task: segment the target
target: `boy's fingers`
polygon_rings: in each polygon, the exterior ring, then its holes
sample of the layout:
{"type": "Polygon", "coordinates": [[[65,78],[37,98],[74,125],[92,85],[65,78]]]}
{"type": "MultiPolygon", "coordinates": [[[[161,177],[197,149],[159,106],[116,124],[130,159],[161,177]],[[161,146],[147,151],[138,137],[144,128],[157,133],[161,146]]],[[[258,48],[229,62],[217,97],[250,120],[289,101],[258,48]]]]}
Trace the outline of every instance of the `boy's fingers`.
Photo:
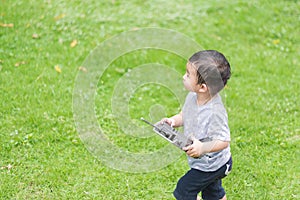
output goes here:
{"type": "Polygon", "coordinates": [[[175,120],[174,119],[170,119],[170,122],[172,123],[170,123],[172,127],[175,126],[175,120]]]}
{"type": "Polygon", "coordinates": [[[175,124],[175,120],[171,118],[163,118],[160,122],[161,124],[166,123],[173,127],[175,124]]]}
{"type": "Polygon", "coordinates": [[[162,125],[164,123],[168,123],[169,125],[169,121],[168,118],[163,118],[161,121],[162,125]]]}
{"type": "Polygon", "coordinates": [[[193,148],[190,144],[189,146],[183,147],[182,149],[187,152],[191,151],[193,148]]]}

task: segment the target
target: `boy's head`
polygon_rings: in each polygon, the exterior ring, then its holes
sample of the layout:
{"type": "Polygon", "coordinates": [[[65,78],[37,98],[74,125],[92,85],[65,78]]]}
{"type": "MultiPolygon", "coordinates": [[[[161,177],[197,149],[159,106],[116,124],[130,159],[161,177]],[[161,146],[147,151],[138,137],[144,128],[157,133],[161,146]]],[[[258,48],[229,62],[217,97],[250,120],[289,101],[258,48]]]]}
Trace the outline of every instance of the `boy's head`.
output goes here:
{"type": "Polygon", "coordinates": [[[230,65],[224,55],[217,51],[213,50],[203,50],[205,51],[200,51],[196,53],[189,58],[188,64],[189,64],[194,67],[197,72],[197,84],[201,85],[202,84],[206,84],[211,95],[212,96],[213,96],[221,90],[223,89],[231,75],[230,65]]]}

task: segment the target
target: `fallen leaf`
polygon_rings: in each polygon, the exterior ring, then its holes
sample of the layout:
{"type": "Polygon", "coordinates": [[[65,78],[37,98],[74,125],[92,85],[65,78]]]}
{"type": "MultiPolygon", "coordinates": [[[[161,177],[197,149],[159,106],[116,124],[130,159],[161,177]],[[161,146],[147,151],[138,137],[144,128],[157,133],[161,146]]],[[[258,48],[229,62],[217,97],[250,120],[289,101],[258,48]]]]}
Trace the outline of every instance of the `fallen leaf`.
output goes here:
{"type": "Polygon", "coordinates": [[[55,67],[54,67],[57,72],[60,73],[62,72],[61,67],[59,65],[55,65],[55,67]]]}
{"type": "Polygon", "coordinates": [[[35,33],[32,35],[33,40],[34,39],[38,39],[39,37],[39,35],[35,33]]]}
{"type": "Polygon", "coordinates": [[[23,65],[27,63],[24,61],[20,61],[21,62],[17,62],[15,65],[15,67],[20,67],[18,66],[23,65]]]}
{"type": "Polygon", "coordinates": [[[9,170],[13,167],[10,163],[8,166],[7,166],[8,171],[9,170]]]}
{"type": "Polygon", "coordinates": [[[121,73],[125,73],[125,69],[123,68],[115,68],[115,71],[121,73]]]}
{"type": "Polygon", "coordinates": [[[8,166],[2,166],[0,169],[4,170],[3,169],[11,170],[13,166],[10,164],[6,165],[8,166]]]}
{"type": "Polygon", "coordinates": [[[85,67],[81,66],[77,69],[84,72],[87,72],[87,69],[85,67]]]}
{"type": "Polygon", "coordinates": [[[278,39],[274,40],[273,39],[273,44],[275,44],[276,45],[280,43],[280,40],[278,39]]]}
{"type": "Polygon", "coordinates": [[[11,23],[7,24],[4,24],[0,23],[0,26],[3,27],[7,27],[11,28],[15,25],[11,23]]]}
{"type": "Polygon", "coordinates": [[[70,43],[70,47],[72,48],[76,46],[78,42],[77,41],[76,39],[74,40],[70,43]]]}
{"type": "Polygon", "coordinates": [[[61,14],[54,17],[55,22],[56,21],[57,21],[65,17],[67,15],[63,14],[61,14]]]}

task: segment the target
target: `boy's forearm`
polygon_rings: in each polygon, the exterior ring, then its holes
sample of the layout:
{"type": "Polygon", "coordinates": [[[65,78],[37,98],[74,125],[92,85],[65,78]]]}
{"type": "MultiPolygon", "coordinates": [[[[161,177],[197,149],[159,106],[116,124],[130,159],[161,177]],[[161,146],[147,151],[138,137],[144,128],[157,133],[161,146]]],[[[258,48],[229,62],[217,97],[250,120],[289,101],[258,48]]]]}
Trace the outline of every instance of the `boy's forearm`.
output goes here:
{"type": "Polygon", "coordinates": [[[197,158],[204,154],[209,153],[220,151],[228,147],[229,143],[230,142],[227,142],[219,140],[215,140],[208,142],[200,142],[199,140],[195,139],[193,140],[193,144],[187,147],[184,147],[183,150],[188,154],[186,155],[190,156],[194,158],[197,158]]]}
{"type": "Polygon", "coordinates": [[[206,153],[217,152],[222,150],[228,147],[229,143],[228,141],[214,140],[213,141],[207,142],[203,142],[202,144],[203,154],[206,153]]]}
{"type": "Polygon", "coordinates": [[[194,138],[193,143],[193,144],[187,147],[184,147],[183,150],[186,151],[187,155],[188,155],[191,157],[197,158],[204,154],[213,152],[217,152],[222,150],[228,147],[229,143],[230,142],[218,140],[214,140],[209,142],[201,142],[198,140],[194,138]]]}

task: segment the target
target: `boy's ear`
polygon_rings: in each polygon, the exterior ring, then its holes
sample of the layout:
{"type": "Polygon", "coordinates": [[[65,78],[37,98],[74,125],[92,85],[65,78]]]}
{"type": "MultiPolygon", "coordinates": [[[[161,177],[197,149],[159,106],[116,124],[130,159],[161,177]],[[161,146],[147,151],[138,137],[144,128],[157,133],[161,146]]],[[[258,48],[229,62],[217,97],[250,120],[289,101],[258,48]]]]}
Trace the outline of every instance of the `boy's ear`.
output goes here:
{"type": "Polygon", "coordinates": [[[203,83],[204,84],[199,84],[199,88],[198,91],[202,93],[205,92],[209,91],[208,90],[208,89],[207,85],[203,83]]]}

